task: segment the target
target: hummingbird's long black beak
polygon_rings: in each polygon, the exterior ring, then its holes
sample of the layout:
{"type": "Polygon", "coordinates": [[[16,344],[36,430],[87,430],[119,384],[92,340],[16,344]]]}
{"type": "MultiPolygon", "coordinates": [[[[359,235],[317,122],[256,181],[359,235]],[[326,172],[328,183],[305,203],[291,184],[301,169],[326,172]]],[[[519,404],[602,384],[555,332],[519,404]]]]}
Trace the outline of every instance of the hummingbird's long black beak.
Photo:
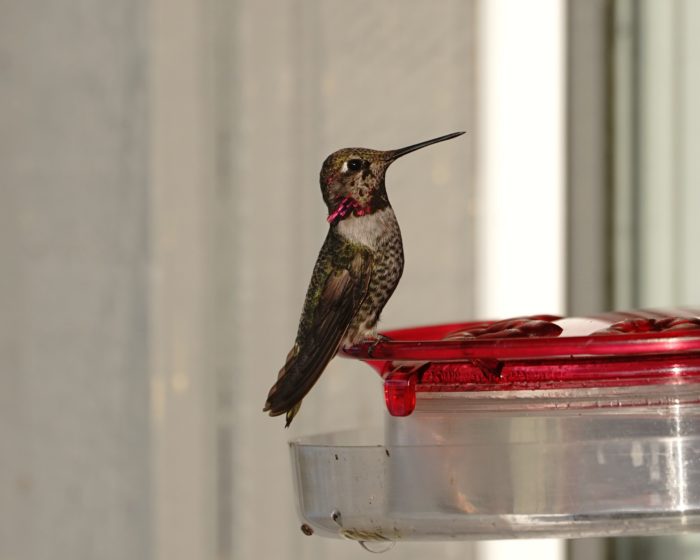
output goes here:
{"type": "Polygon", "coordinates": [[[412,152],[436,143],[448,140],[465,134],[464,130],[435,138],[402,148],[385,152],[387,156],[387,161],[392,162],[400,157],[412,152]]]}

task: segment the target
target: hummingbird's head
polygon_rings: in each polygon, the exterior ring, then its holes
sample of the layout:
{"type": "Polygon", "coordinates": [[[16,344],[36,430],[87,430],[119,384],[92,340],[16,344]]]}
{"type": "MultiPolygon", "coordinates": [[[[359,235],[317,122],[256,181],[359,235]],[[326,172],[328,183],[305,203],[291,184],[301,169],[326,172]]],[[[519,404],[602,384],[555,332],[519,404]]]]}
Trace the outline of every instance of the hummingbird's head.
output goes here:
{"type": "Polygon", "coordinates": [[[385,207],[388,203],[384,183],[385,172],[390,163],[385,156],[386,152],[361,148],[346,148],[337,151],[327,157],[322,166],[320,177],[322,195],[331,213],[343,199],[350,198],[354,200],[358,206],[366,207],[374,203],[385,207]]]}
{"type": "Polygon", "coordinates": [[[320,175],[321,188],[324,200],[329,210],[329,221],[332,223],[347,216],[351,213],[358,215],[368,214],[383,208],[389,205],[385,184],[385,173],[389,166],[398,158],[426,146],[462,135],[465,132],[457,132],[395,150],[382,151],[363,148],[347,148],[339,150],[327,157],[323,164],[320,175]]]}

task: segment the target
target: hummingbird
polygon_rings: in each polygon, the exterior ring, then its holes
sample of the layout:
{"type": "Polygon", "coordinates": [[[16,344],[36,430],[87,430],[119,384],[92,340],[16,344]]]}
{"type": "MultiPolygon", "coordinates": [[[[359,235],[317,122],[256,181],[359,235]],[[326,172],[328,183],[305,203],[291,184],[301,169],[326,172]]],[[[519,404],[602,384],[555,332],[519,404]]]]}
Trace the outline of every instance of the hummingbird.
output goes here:
{"type": "Polygon", "coordinates": [[[403,272],[404,258],[400,229],[386,192],[385,175],[388,168],[398,158],[424,147],[460,136],[465,132],[456,132],[398,149],[385,151],[362,148],[343,148],[326,157],[320,172],[320,183],[323,199],[328,209],[329,229],[315,264],[303,307],[295,342],[268,395],[263,411],[274,417],[285,413],[287,428],[299,410],[301,402],[341,347],[350,347],[364,340],[379,340],[376,329],[381,312],[397,286],[403,272]]]}

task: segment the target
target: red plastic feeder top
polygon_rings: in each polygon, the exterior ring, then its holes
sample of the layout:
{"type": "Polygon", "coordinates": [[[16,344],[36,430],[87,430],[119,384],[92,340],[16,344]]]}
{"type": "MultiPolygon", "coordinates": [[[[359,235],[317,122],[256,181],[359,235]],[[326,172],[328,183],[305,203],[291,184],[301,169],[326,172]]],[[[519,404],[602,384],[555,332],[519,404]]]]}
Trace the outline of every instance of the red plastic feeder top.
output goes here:
{"type": "Polygon", "coordinates": [[[635,386],[694,383],[700,382],[700,309],[679,308],[668,310],[648,310],[610,313],[588,317],[527,316],[500,321],[484,321],[427,326],[383,332],[388,339],[375,343],[365,343],[343,351],[345,355],[366,361],[383,376],[387,408],[392,416],[407,416],[415,409],[417,392],[507,391],[635,386]]]}

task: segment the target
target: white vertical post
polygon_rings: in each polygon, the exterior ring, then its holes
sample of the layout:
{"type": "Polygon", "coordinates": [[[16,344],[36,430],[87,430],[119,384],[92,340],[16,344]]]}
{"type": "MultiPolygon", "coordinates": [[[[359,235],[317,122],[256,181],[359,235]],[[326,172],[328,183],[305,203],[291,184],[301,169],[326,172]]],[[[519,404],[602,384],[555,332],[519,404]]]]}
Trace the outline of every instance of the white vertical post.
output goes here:
{"type": "Polygon", "coordinates": [[[478,180],[477,271],[477,313],[482,316],[495,317],[529,313],[561,313],[564,305],[564,116],[564,9],[562,0],[541,0],[526,2],[514,0],[490,0],[481,4],[481,28],[479,92],[480,109],[478,180]]]}
{"type": "MultiPolygon", "coordinates": [[[[482,2],[479,27],[482,31],[479,53],[479,96],[480,104],[478,180],[476,310],[479,316],[496,318],[533,313],[562,313],[564,305],[564,245],[565,241],[564,192],[564,8],[562,0],[542,0],[523,2],[516,0],[490,0],[482,2]]],[[[561,560],[564,556],[563,540],[540,540],[480,542],[477,546],[479,560],[497,560],[516,557],[522,560],[561,560]]]]}

